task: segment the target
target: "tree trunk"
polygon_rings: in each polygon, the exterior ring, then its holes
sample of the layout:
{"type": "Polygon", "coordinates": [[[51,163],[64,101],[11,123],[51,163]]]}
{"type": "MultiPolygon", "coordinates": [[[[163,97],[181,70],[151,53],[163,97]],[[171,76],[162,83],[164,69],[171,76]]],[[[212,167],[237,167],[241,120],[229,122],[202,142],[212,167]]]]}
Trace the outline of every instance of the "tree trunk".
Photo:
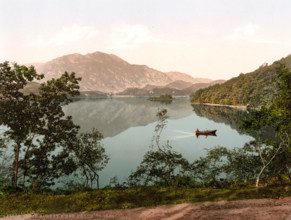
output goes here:
{"type": "Polygon", "coordinates": [[[259,174],[258,175],[256,183],[256,187],[260,186],[259,185],[259,183],[260,177],[265,169],[273,160],[276,156],[279,151],[282,147],[281,145],[283,144],[281,143],[278,148],[274,155],[272,157],[266,165],[265,163],[261,170],[259,174]]]}
{"type": "Polygon", "coordinates": [[[22,186],[26,185],[25,184],[25,179],[27,172],[27,171],[24,167],[23,172],[22,186]]]}
{"type": "Polygon", "coordinates": [[[25,183],[25,179],[27,172],[26,162],[27,154],[29,150],[30,146],[29,146],[26,151],[24,156],[23,163],[23,168],[22,166],[23,170],[23,177],[22,184],[24,187],[25,183]]]}
{"type": "Polygon", "coordinates": [[[97,173],[97,189],[99,189],[99,175],[97,173]]]}
{"type": "Polygon", "coordinates": [[[31,143],[28,145],[26,150],[25,153],[23,161],[23,167],[22,165],[23,171],[23,177],[22,184],[24,187],[25,183],[25,179],[27,172],[28,168],[26,167],[26,163],[27,155],[32,144],[32,140],[34,139],[34,134],[31,139],[31,143]]]}
{"type": "Polygon", "coordinates": [[[36,175],[35,180],[37,182],[39,175],[42,162],[42,157],[43,159],[44,152],[43,152],[40,157],[40,158],[38,162],[38,166],[36,175]]]}
{"type": "Polygon", "coordinates": [[[14,189],[15,188],[17,187],[18,173],[18,166],[19,154],[20,148],[20,144],[19,141],[16,145],[15,158],[14,174],[13,185],[14,189]]]}
{"type": "Polygon", "coordinates": [[[37,185],[37,183],[40,172],[40,170],[42,163],[43,156],[44,156],[48,147],[48,144],[46,144],[45,148],[40,156],[38,163],[38,166],[36,176],[34,182],[34,189],[37,185]]]}
{"type": "Polygon", "coordinates": [[[266,167],[265,165],[261,170],[257,177],[256,183],[256,187],[260,186],[259,185],[260,177],[266,167]]]}

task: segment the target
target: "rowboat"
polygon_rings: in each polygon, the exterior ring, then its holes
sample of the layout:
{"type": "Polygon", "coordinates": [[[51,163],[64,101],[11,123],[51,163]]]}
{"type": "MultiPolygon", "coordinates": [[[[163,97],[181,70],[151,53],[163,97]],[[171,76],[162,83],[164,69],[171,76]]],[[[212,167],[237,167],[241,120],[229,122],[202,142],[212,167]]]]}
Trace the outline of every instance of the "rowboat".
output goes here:
{"type": "Polygon", "coordinates": [[[216,131],[218,130],[211,130],[199,131],[197,128],[196,133],[197,138],[199,135],[212,136],[216,136],[216,131]]]}

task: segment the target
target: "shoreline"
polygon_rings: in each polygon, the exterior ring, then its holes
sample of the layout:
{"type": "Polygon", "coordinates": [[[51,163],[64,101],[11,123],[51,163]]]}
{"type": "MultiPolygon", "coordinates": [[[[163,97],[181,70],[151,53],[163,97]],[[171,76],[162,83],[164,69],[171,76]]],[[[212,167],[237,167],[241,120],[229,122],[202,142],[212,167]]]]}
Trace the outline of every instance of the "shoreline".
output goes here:
{"type": "MultiPolygon", "coordinates": [[[[130,98],[153,98],[157,96],[141,96],[127,95],[113,95],[112,98],[125,98],[123,97],[130,98]]],[[[187,98],[190,96],[173,96],[173,98],[187,98]]]]}
{"type": "Polygon", "coordinates": [[[247,110],[247,106],[245,105],[225,105],[221,104],[205,103],[192,103],[190,104],[201,105],[214,106],[221,107],[225,107],[236,108],[244,110],[247,110]]]}
{"type": "MultiPolygon", "coordinates": [[[[125,95],[113,95],[111,96],[91,97],[85,97],[87,96],[79,97],[72,97],[72,99],[88,99],[92,98],[99,99],[111,99],[128,98],[142,98],[146,99],[151,98],[157,98],[154,96],[143,96],[125,95]]],[[[247,105],[227,105],[223,104],[205,103],[201,103],[193,102],[189,101],[190,104],[198,105],[215,106],[220,107],[224,107],[235,108],[243,110],[247,110],[247,105]]],[[[180,99],[184,98],[185,99],[189,97],[187,96],[173,96],[174,99],[180,99]]],[[[159,101],[161,100],[156,100],[159,101]]]]}

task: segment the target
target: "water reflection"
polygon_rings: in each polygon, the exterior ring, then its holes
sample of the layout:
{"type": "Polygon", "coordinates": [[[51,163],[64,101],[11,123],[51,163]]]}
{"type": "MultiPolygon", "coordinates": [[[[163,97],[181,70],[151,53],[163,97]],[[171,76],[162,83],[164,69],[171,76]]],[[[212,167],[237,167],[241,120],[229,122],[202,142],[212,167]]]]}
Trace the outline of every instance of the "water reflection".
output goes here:
{"type": "Polygon", "coordinates": [[[81,126],[82,132],[90,131],[94,127],[101,131],[105,137],[103,143],[110,160],[105,169],[100,172],[100,186],[102,187],[108,184],[115,175],[122,182],[127,180],[133,170],[153,171],[151,180],[158,178],[166,184],[171,183],[167,180],[177,181],[177,169],[180,175],[187,175],[186,179],[179,179],[184,182],[190,176],[197,181],[205,182],[210,181],[216,181],[223,175],[230,180],[238,179],[242,181],[254,178],[260,165],[259,157],[256,153],[255,145],[243,146],[254,138],[243,133],[239,128],[240,121],[248,115],[243,110],[222,107],[198,105],[191,105],[187,99],[176,99],[169,105],[164,105],[158,102],[151,102],[144,98],[121,98],[119,99],[84,99],[76,101],[64,107],[65,114],[72,116],[75,123],[81,126]],[[159,143],[165,147],[164,152],[154,151],[150,148],[157,124],[156,112],[162,107],[166,108],[169,117],[167,121],[167,128],[164,129],[159,143]],[[210,129],[217,129],[217,136],[209,134],[202,138],[195,138],[195,132],[198,127],[202,131],[210,129]]]}
{"type": "Polygon", "coordinates": [[[116,98],[114,99],[84,99],[78,100],[64,107],[64,112],[68,115],[73,116],[74,123],[80,125],[83,132],[87,132],[92,130],[92,128],[97,128],[106,137],[113,137],[126,130],[132,127],[141,126],[145,126],[157,120],[155,116],[157,111],[161,106],[165,106],[168,110],[169,116],[172,119],[180,119],[193,114],[188,99],[177,99],[172,102],[172,104],[168,104],[150,101],[145,98],[116,98]]]}
{"type": "MultiPolygon", "coordinates": [[[[155,128],[155,133],[153,140],[152,148],[144,154],[143,159],[135,171],[130,174],[128,184],[131,186],[153,184],[163,186],[169,186],[173,185],[180,186],[186,186],[194,187],[198,184],[220,187],[226,183],[230,183],[234,181],[248,181],[254,179],[259,169],[259,157],[254,150],[255,142],[253,142],[241,148],[228,149],[224,147],[216,147],[207,150],[207,154],[205,156],[193,161],[186,159],[184,155],[174,150],[170,143],[162,144],[160,138],[163,131],[165,131],[167,123],[167,110],[165,109],[157,114],[159,120],[155,128]]],[[[196,133],[197,139],[199,135],[212,136],[216,136],[216,130],[199,131],[197,128],[196,133]]]]}
{"type": "Polygon", "coordinates": [[[247,112],[243,110],[233,108],[216,106],[201,105],[197,104],[193,104],[192,106],[194,111],[196,115],[203,117],[205,117],[215,122],[222,123],[226,125],[228,125],[232,128],[236,130],[241,134],[244,133],[239,128],[241,121],[247,117],[247,112]]]}
{"type": "MultiPolygon", "coordinates": [[[[233,129],[235,129],[238,133],[243,134],[245,134],[245,131],[241,130],[239,126],[242,120],[246,119],[248,116],[248,112],[244,110],[236,108],[227,107],[219,106],[213,106],[207,105],[193,104],[192,107],[196,115],[203,117],[205,117],[215,122],[220,123],[225,123],[223,124],[228,125],[233,129]]],[[[261,136],[262,140],[273,139],[271,140],[276,140],[274,130],[269,127],[265,127],[267,128],[263,128],[261,132],[261,136]]],[[[254,136],[252,137],[257,137],[257,133],[253,131],[249,135],[254,136]]]]}
{"type": "Polygon", "coordinates": [[[100,187],[104,186],[109,183],[111,178],[116,176],[120,182],[124,182],[131,173],[141,162],[148,151],[152,141],[157,120],[156,114],[161,107],[167,109],[167,114],[169,117],[167,121],[167,127],[161,136],[161,144],[166,144],[168,140],[174,152],[191,162],[206,156],[207,152],[205,148],[211,149],[217,146],[223,146],[230,150],[236,147],[243,147],[244,144],[252,139],[250,136],[238,133],[239,115],[245,112],[228,109],[225,110],[221,109],[207,108],[207,106],[191,106],[188,99],[175,99],[171,104],[167,105],[157,102],[153,102],[149,101],[145,98],[114,98],[112,99],[83,99],[74,102],[64,108],[65,113],[72,116],[75,123],[81,126],[82,133],[89,131],[94,127],[103,133],[104,137],[103,143],[110,160],[106,167],[100,174],[100,187]],[[195,138],[195,132],[197,128],[202,131],[206,130],[217,129],[217,137],[213,136],[206,138],[195,138]]]}
{"type": "MultiPolygon", "coordinates": [[[[224,187],[232,184],[236,182],[247,182],[259,178],[263,171],[265,177],[281,174],[285,175],[289,173],[287,166],[282,169],[282,159],[273,162],[272,166],[261,168],[262,151],[265,157],[274,149],[272,146],[261,145],[259,150],[260,139],[256,140],[251,140],[242,147],[236,147],[232,149],[228,149],[223,146],[217,146],[210,149],[206,149],[206,155],[193,161],[186,159],[185,154],[184,155],[174,150],[172,146],[168,141],[166,144],[161,144],[160,139],[162,132],[166,129],[167,121],[166,110],[163,110],[162,114],[158,113],[159,119],[158,123],[155,128],[155,134],[153,138],[153,148],[145,153],[142,161],[135,171],[130,174],[128,183],[130,186],[154,184],[161,186],[187,186],[194,187],[198,185],[216,187],[224,187]]],[[[200,131],[196,129],[196,136],[202,135],[207,136],[216,136],[216,130],[212,130],[200,131]]],[[[263,159],[263,166],[265,164],[263,159]]]]}

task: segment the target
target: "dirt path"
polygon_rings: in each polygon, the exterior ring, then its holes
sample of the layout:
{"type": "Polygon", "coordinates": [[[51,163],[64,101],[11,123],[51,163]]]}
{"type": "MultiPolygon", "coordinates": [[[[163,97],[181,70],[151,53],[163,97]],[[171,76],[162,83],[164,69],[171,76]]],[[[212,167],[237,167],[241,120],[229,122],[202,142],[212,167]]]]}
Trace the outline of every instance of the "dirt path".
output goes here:
{"type": "Polygon", "coordinates": [[[112,210],[88,212],[46,215],[42,216],[34,215],[28,215],[3,218],[1,219],[10,220],[18,220],[22,219],[27,220],[40,220],[51,219],[55,220],[60,219],[81,220],[94,219],[114,220],[112,219],[123,220],[152,220],[165,219],[169,220],[188,219],[229,219],[233,220],[240,219],[245,219],[249,220],[253,219],[262,220],[266,219],[271,220],[282,219],[291,220],[291,197],[280,199],[268,199],[252,200],[232,201],[228,202],[226,201],[189,204],[183,204],[162,206],[147,208],[141,208],[117,210],[112,210]]]}

